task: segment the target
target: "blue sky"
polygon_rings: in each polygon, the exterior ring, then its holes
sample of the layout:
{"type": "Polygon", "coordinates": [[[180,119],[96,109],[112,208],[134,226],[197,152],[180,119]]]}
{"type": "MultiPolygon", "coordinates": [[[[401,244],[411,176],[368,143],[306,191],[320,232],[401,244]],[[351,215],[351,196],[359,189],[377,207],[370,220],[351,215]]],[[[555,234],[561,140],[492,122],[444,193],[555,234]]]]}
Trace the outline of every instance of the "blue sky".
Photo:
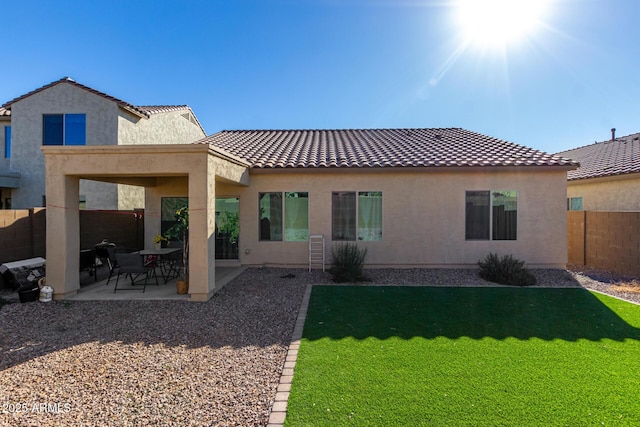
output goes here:
{"type": "Polygon", "coordinates": [[[461,127],[553,153],[607,139],[613,126],[619,136],[640,132],[640,4],[637,0],[553,0],[540,20],[542,25],[526,39],[502,49],[464,45],[452,1],[389,0],[149,1],[41,1],[22,0],[2,3],[3,69],[0,81],[0,104],[64,76],[137,105],[164,104],[190,104],[208,134],[227,129],[461,127]]]}

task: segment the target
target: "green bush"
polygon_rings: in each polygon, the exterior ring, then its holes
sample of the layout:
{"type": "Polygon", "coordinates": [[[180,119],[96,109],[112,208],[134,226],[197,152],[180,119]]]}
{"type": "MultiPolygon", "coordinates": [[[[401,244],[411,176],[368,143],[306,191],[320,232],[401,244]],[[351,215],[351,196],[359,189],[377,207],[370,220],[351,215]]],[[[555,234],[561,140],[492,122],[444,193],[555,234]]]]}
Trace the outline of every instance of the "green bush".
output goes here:
{"type": "Polygon", "coordinates": [[[329,270],[333,277],[333,281],[338,283],[349,282],[354,282],[363,280],[363,270],[364,260],[366,256],[367,250],[358,248],[357,244],[348,242],[335,244],[332,249],[332,268],[329,270]]]}
{"type": "Polygon", "coordinates": [[[536,284],[537,280],[530,270],[524,267],[524,261],[519,261],[511,255],[506,255],[501,258],[496,254],[490,253],[484,260],[478,262],[480,269],[479,273],[482,278],[491,282],[508,285],[523,286],[532,286],[536,284]]]}

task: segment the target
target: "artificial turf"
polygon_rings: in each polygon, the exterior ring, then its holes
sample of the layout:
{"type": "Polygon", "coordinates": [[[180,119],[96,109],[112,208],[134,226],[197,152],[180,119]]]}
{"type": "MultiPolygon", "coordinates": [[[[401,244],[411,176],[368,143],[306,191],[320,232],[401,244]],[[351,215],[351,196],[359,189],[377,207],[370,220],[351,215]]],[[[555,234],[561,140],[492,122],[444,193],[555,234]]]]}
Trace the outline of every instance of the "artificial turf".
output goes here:
{"type": "Polygon", "coordinates": [[[640,306],[579,289],[401,287],[315,286],[312,293],[289,401],[285,426],[419,426],[539,426],[640,425],[640,306]]]}

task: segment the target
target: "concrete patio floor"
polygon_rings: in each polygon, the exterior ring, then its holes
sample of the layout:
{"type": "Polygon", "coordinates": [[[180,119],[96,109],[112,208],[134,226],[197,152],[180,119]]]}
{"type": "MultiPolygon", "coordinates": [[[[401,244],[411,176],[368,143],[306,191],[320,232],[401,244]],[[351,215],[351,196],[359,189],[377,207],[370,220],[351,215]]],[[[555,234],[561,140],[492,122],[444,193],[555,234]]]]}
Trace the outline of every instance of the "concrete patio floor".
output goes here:
{"type": "MultiPolygon", "coordinates": [[[[97,275],[99,281],[94,281],[94,277],[84,274],[81,278],[82,287],[79,289],[77,294],[67,299],[74,301],[121,300],[190,300],[190,294],[181,295],[177,294],[176,287],[176,283],[177,279],[171,279],[165,284],[159,274],[159,286],[156,285],[153,278],[147,280],[147,285],[144,293],[142,292],[143,286],[139,284],[132,287],[128,278],[121,276],[118,285],[118,291],[114,293],[116,280],[116,276],[112,277],[107,286],[108,271],[104,269],[99,269],[97,275]]],[[[216,290],[225,285],[243,272],[247,268],[240,266],[226,266],[222,267],[216,267],[216,290]]]]}

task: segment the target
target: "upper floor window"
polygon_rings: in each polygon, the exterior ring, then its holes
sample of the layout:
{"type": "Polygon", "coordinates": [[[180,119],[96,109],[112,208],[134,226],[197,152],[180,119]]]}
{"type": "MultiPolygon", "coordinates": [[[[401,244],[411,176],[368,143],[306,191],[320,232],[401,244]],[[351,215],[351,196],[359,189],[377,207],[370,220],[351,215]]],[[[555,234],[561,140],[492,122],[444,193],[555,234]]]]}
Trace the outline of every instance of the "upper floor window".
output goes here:
{"type": "Polygon", "coordinates": [[[517,240],[517,192],[512,190],[500,190],[498,191],[467,191],[465,197],[466,206],[465,211],[466,215],[465,220],[465,238],[468,240],[490,240],[490,235],[492,240],[517,240]]]}
{"type": "Polygon", "coordinates": [[[43,145],[86,145],[86,114],[49,114],[43,116],[43,145]]]}
{"type": "Polygon", "coordinates": [[[4,157],[7,158],[11,158],[11,126],[6,126],[4,129],[4,157]]]}
{"type": "Polygon", "coordinates": [[[286,241],[307,241],[309,233],[308,218],[308,207],[309,199],[308,192],[285,192],[283,198],[283,193],[279,192],[271,192],[267,193],[259,193],[259,240],[264,241],[286,241]]]}
{"type": "Polygon", "coordinates": [[[337,241],[343,240],[350,241],[356,240],[369,241],[382,241],[382,192],[378,191],[365,191],[363,192],[332,192],[332,240],[337,241]]]}
{"type": "Polygon", "coordinates": [[[575,210],[579,211],[583,210],[583,208],[582,197],[570,197],[572,198],[567,198],[567,210],[575,210]]]}

